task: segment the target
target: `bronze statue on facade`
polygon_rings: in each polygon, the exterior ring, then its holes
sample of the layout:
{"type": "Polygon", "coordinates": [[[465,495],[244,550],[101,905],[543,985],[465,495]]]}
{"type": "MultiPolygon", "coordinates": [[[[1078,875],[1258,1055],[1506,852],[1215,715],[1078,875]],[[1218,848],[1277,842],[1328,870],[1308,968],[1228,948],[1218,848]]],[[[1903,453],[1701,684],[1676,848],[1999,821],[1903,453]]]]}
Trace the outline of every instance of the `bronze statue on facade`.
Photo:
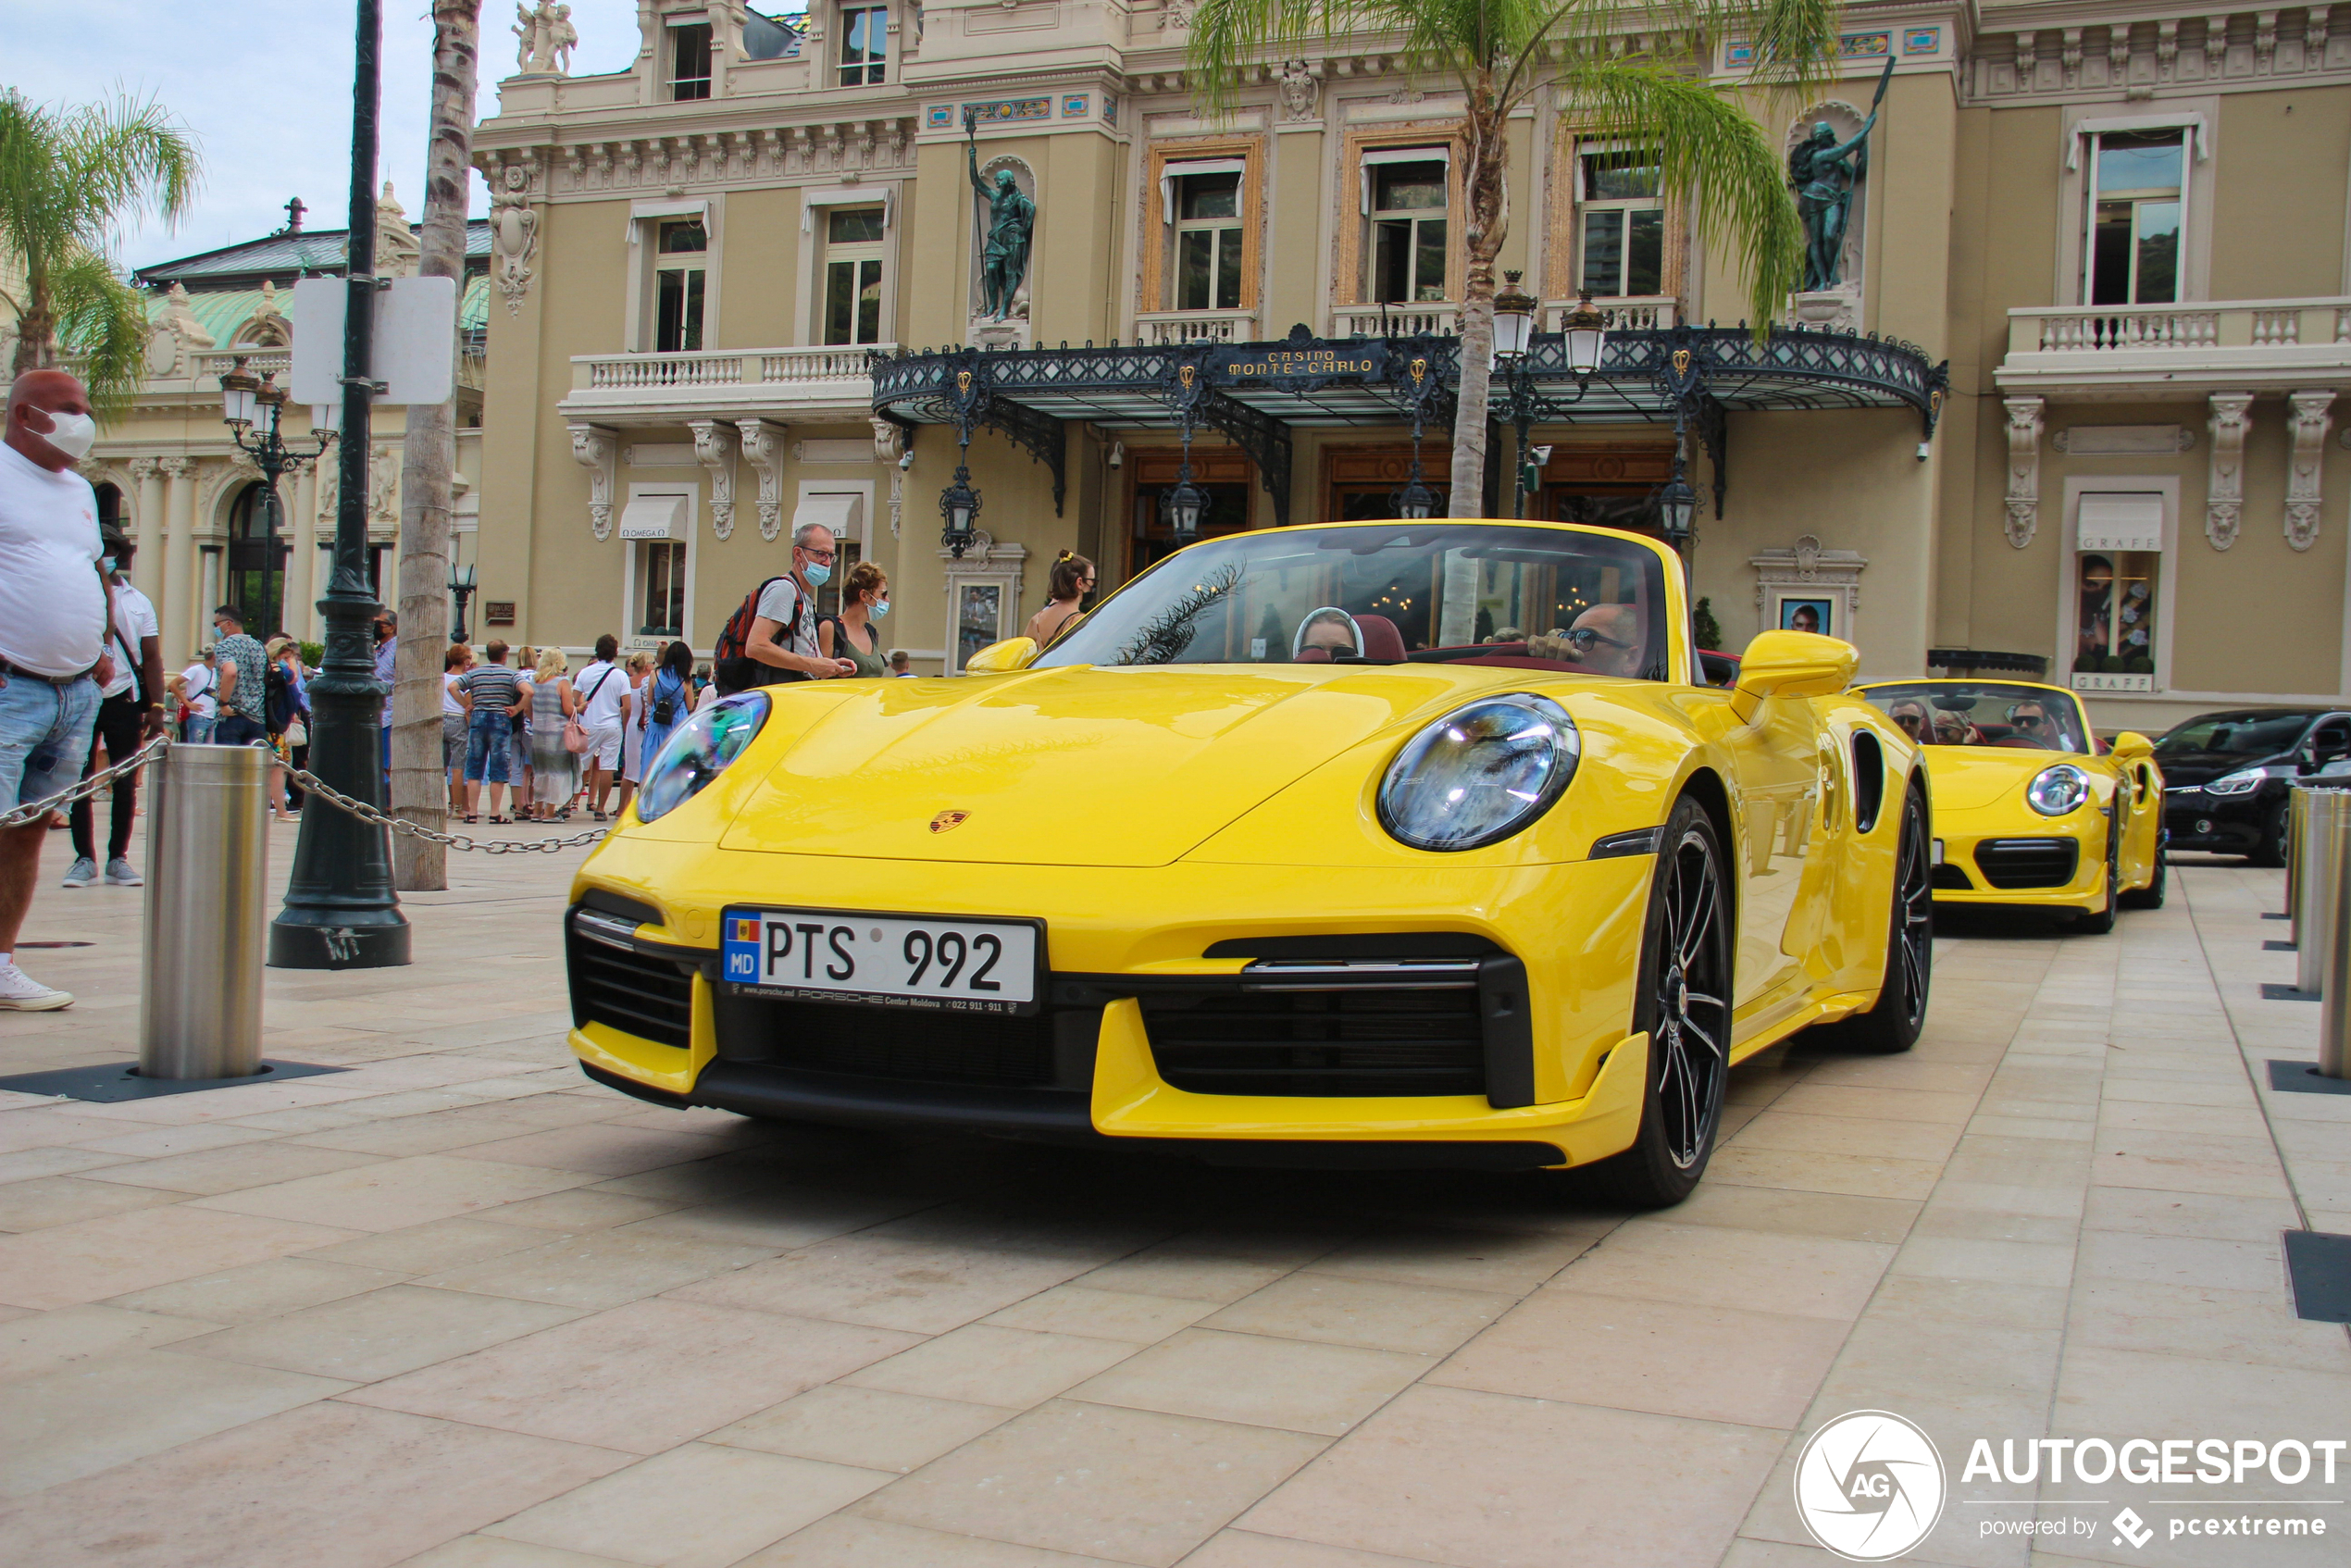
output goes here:
{"type": "Polygon", "coordinates": [[[1844,244],[1854,189],[1867,170],[1867,140],[1875,122],[1892,74],[1894,59],[1889,56],[1868,116],[1853,138],[1839,144],[1828,121],[1816,121],[1810,135],[1788,153],[1788,168],[1806,237],[1805,292],[1835,290],[1841,281],[1844,244]]]}
{"type": "Polygon", "coordinates": [[[975,131],[976,116],[965,111],[968,177],[978,200],[989,210],[980,260],[981,314],[986,319],[1001,321],[1010,317],[1027,269],[1037,204],[1020,191],[1013,172],[999,169],[992,183],[983,180],[977,167],[975,131]]]}

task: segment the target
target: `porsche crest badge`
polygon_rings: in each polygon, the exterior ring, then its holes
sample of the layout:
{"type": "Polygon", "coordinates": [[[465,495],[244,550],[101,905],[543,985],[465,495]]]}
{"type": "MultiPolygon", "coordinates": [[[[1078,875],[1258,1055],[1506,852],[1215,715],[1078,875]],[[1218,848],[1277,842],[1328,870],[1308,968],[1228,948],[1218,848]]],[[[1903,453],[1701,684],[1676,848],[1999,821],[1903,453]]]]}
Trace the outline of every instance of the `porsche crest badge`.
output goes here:
{"type": "Polygon", "coordinates": [[[935,834],[951,830],[959,826],[967,819],[969,814],[964,811],[949,810],[937,814],[929,822],[929,830],[935,834]]]}

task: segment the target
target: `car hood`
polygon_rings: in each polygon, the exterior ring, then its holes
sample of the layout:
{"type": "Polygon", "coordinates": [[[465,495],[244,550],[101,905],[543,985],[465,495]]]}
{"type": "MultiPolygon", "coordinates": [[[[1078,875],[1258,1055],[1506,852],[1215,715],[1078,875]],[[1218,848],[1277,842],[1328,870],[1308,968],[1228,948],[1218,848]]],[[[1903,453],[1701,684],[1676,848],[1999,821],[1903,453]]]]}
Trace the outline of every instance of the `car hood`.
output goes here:
{"type": "MultiPolygon", "coordinates": [[[[1414,666],[1361,669],[1188,667],[1105,670],[1084,666],[964,678],[859,682],[854,695],[824,691],[833,704],[786,743],[720,840],[726,849],[893,859],[1111,866],[1165,865],[1338,752],[1424,712],[1434,717],[1451,700],[1513,686],[1511,671],[1414,666]]],[[[779,706],[793,702],[790,687],[777,689],[779,706]]]]}
{"type": "Polygon", "coordinates": [[[2069,761],[2095,774],[2099,771],[2096,758],[2026,748],[1931,745],[1920,749],[1926,761],[1934,808],[1938,813],[1981,809],[2009,798],[2021,799],[2022,790],[2041,770],[2069,761]]]}

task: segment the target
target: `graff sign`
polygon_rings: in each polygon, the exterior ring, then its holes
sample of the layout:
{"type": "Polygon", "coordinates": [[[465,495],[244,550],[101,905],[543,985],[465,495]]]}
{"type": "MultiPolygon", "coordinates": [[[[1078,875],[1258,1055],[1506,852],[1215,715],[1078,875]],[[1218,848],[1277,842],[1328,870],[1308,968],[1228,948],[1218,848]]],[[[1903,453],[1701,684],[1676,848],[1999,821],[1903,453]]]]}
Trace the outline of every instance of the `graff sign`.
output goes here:
{"type": "Polygon", "coordinates": [[[1387,343],[1380,340],[1365,340],[1338,343],[1226,350],[1212,356],[1208,363],[1212,379],[1219,384],[1233,386],[1263,385],[1288,388],[1310,382],[1384,380],[1387,374],[1387,343]]]}

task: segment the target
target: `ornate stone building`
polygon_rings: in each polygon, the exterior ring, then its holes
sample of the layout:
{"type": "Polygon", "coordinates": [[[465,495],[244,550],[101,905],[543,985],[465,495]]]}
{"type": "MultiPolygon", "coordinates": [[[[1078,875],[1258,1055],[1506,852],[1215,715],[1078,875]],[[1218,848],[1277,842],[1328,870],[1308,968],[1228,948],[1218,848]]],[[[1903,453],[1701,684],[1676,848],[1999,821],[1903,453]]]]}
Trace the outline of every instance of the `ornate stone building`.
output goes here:
{"type": "MultiPolygon", "coordinates": [[[[303,462],[280,482],[280,521],[272,540],[261,476],[223,423],[219,378],[239,362],[284,384],[291,360],[292,285],[299,278],[341,275],[344,266],[345,231],[303,230],[298,225],[265,238],[146,268],[134,280],[147,292],[151,327],[144,380],[128,420],[106,427],[81,468],[97,489],[102,511],[137,542],[133,579],[158,607],[166,661],[176,667],[212,637],[210,611],[222,603],[239,604],[256,623],[266,604],[275,627],[309,641],[323,635],[315,602],[325,591],[336,507],[336,457],[303,462]]],[[[481,382],[480,329],[490,303],[488,224],[475,223],[459,318],[469,348],[460,359],[458,458],[460,559],[468,561],[479,514],[481,382]]],[[[374,414],[370,492],[370,568],[382,591],[395,593],[403,411],[390,406],[374,414]]],[[[379,255],[402,271],[413,270],[417,246],[413,230],[389,187],[379,204],[379,255]]],[[[310,409],[289,403],[282,413],[281,435],[298,452],[314,452],[310,409]]]]}
{"type": "MultiPolygon", "coordinates": [[[[1058,548],[1095,557],[1107,587],[1163,554],[1184,409],[1213,529],[1387,512],[1412,458],[1399,367],[1450,368],[1462,260],[1457,101],[1447,82],[1400,69],[1394,39],[1349,38],[1307,59],[1266,61],[1224,118],[1204,118],[1184,77],[1185,0],[938,0],[920,8],[851,3],[772,20],[728,0],[641,0],[640,52],[626,71],[573,78],[548,53],[505,81],[475,146],[492,195],[481,491],[483,597],[512,604],[522,641],[711,639],[742,594],[784,566],[786,531],[821,517],[893,577],[892,639],[937,671],[1026,619],[1058,548]],[[1030,265],[1001,319],[983,313],[975,181],[1002,173],[1036,208],[1030,265]],[[939,508],[966,428],[981,532],[960,555],[940,546],[939,508]],[[1359,369],[1312,379],[1284,368],[1286,352],[1359,369]]],[[[2090,694],[2100,723],[2153,729],[2196,709],[2245,701],[2332,701],[2345,691],[2346,460],[2333,403],[2351,378],[2351,9],[2320,7],[2185,13],[2109,0],[1862,3],[1849,7],[1836,87],[1768,113],[1792,152],[1818,123],[1849,139],[1892,64],[1831,289],[1793,299],[1770,345],[1739,335],[1744,283],[1629,149],[1579,138],[1574,105],[1545,97],[1511,123],[1508,268],[1522,272],[1548,333],[1588,286],[1612,328],[1599,374],[1575,384],[1552,337],[1536,340],[1539,468],[1528,515],[1651,527],[1678,454],[1702,499],[1691,559],[1728,644],[1808,614],[1860,645],[1869,674],[1906,674],[1951,651],[2025,654],[2090,694]]],[[[1512,433],[1500,426],[1486,509],[1510,511],[1512,433]]],[[[1748,40],[1715,38],[1707,58],[1728,80],[1752,63],[1748,40]]],[[[1438,419],[1426,471],[1446,472],[1438,419]]]]}

